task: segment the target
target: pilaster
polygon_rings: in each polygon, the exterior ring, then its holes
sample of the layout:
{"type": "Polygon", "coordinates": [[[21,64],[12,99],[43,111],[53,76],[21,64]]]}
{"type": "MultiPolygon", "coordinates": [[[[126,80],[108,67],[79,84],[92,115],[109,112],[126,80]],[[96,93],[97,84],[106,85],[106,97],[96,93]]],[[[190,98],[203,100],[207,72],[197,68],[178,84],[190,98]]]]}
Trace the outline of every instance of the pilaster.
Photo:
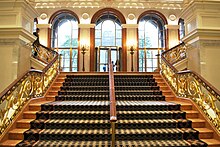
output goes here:
{"type": "Polygon", "coordinates": [[[179,25],[165,25],[165,29],[167,29],[169,41],[168,47],[171,48],[179,44],[178,35],[179,35],[178,30],[179,32],[179,25]]]}
{"type": "Polygon", "coordinates": [[[86,49],[86,53],[84,55],[84,62],[85,72],[91,71],[90,70],[90,61],[91,63],[90,58],[90,28],[94,28],[95,26],[95,24],[79,24],[80,32],[79,31],[80,35],[80,42],[79,47],[80,45],[79,62],[79,71],[82,71],[83,65],[83,54],[81,52],[81,48],[83,45],[86,49]]]}
{"type": "Polygon", "coordinates": [[[127,32],[127,39],[126,37],[127,43],[126,41],[127,48],[125,53],[126,53],[128,61],[127,59],[127,71],[131,71],[131,59],[130,48],[128,48],[132,45],[134,47],[135,51],[133,55],[133,63],[134,71],[135,71],[139,70],[137,69],[138,65],[137,67],[138,61],[137,63],[138,55],[138,42],[137,38],[138,38],[137,34],[138,28],[138,24],[122,24],[122,28],[126,28],[127,32]]]}

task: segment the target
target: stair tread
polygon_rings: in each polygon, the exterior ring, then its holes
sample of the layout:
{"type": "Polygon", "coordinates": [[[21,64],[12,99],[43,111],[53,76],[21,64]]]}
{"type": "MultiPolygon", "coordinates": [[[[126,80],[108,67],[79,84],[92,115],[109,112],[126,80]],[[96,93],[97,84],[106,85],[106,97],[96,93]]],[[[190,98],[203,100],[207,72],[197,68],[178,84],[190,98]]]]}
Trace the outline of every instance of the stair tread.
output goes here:
{"type": "Polygon", "coordinates": [[[193,122],[205,122],[205,120],[197,118],[189,118],[189,120],[191,120],[193,122]]]}
{"type": "Polygon", "coordinates": [[[205,133],[210,132],[208,133],[213,133],[213,130],[206,128],[193,128],[196,130],[200,132],[201,133],[205,133]]]}
{"type": "Polygon", "coordinates": [[[12,130],[11,129],[10,133],[22,133],[28,130],[29,129],[24,129],[16,128],[12,130]]]}
{"type": "Polygon", "coordinates": [[[78,147],[83,146],[81,147],[90,146],[110,146],[110,143],[112,142],[108,141],[103,141],[105,140],[101,141],[97,140],[98,141],[89,141],[91,140],[83,141],[78,141],[70,140],[72,141],[64,140],[41,140],[37,141],[34,145],[34,146],[39,147],[57,146],[80,146],[78,147]]]}
{"type": "Polygon", "coordinates": [[[17,121],[19,123],[29,123],[35,119],[22,119],[17,121]]]}
{"type": "MultiPolygon", "coordinates": [[[[75,105],[79,106],[83,105],[87,106],[88,105],[92,106],[93,105],[109,105],[109,101],[97,101],[94,100],[90,101],[54,101],[47,104],[45,105],[75,105]]],[[[137,105],[144,106],[155,105],[153,106],[157,105],[159,106],[160,105],[178,105],[172,102],[160,101],[117,101],[117,106],[124,105],[131,105],[135,106],[137,105]]]]}
{"type": "Polygon", "coordinates": [[[198,113],[199,115],[199,112],[195,110],[184,110],[184,112],[189,113],[198,113]]]}
{"type": "Polygon", "coordinates": [[[7,140],[5,141],[1,143],[0,142],[0,146],[14,146],[23,140],[7,140]]]}
{"type": "Polygon", "coordinates": [[[42,104],[53,102],[54,101],[42,101],[38,102],[30,104],[30,106],[38,106],[42,104]]]}
{"type": "Polygon", "coordinates": [[[177,103],[175,104],[188,105],[192,105],[192,104],[188,102],[176,101],[168,101],[170,102],[177,103]]]}
{"type": "MultiPolygon", "coordinates": [[[[116,134],[153,134],[157,133],[162,134],[171,134],[187,132],[196,132],[196,130],[194,130],[191,128],[181,128],[183,129],[175,128],[160,128],[158,129],[116,129],[116,134]]],[[[110,129],[76,129],[45,129],[41,131],[40,130],[40,134],[66,134],[70,135],[71,134],[110,134],[110,129]]],[[[34,128],[33,130],[35,130],[34,128]]]]}
{"type": "Polygon", "coordinates": [[[220,145],[220,140],[214,139],[200,139],[205,142],[209,145],[220,145]]]}
{"type": "Polygon", "coordinates": [[[25,111],[24,114],[35,114],[39,111],[32,111],[28,110],[30,111],[25,111]]]}

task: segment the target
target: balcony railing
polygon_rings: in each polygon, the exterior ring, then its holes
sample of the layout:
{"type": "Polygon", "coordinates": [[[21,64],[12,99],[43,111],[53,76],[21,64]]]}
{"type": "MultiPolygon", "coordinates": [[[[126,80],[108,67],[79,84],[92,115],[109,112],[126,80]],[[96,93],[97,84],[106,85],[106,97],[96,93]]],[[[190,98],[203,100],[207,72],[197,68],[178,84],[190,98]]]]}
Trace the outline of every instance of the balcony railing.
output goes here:
{"type": "Polygon", "coordinates": [[[182,43],[178,45],[169,50],[165,51],[162,55],[161,72],[163,76],[177,96],[192,99],[199,107],[204,113],[217,130],[220,132],[220,91],[218,90],[214,87],[207,81],[198,74],[195,72],[187,70],[185,71],[179,71],[172,65],[174,64],[186,58],[187,58],[187,50],[188,46],[183,43],[182,43]]]}
{"type": "Polygon", "coordinates": [[[58,53],[42,45],[38,46],[40,47],[41,52],[47,52],[48,56],[47,58],[41,58],[41,56],[38,56],[38,59],[47,63],[47,65],[42,71],[38,70],[30,70],[28,71],[20,77],[18,78],[1,93],[0,94],[0,134],[2,134],[6,129],[13,121],[16,116],[22,109],[27,102],[32,98],[40,97],[44,96],[47,90],[58,73],[58,53]]]}

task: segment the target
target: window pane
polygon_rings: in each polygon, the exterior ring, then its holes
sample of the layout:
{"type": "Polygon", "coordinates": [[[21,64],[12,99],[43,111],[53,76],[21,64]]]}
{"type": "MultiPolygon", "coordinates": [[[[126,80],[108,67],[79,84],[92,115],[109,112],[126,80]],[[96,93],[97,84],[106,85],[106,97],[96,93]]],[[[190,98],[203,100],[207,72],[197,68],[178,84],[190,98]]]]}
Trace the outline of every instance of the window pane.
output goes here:
{"type": "Polygon", "coordinates": [[[120,38],[121,39],[116,39],[116,46],[120,46],[121,48],[122,44],[122,39],[120,38]]]}
{"type": "Polygon", "coordinates": [[[147,67],[153,67],[153,59],[147,59],[147,67]]]}
{"type": "Polygon", "coordinates": [[[119,30],[120,29],[116,30],[116,38],[122,38],[122,33],[121,29],[119,30]]]}
{"type": "Polygon", "coordinates": [[[115,26],[114,22],[110,20],[107,20],[103,22],[102,27],[102,46],[111,46],[115,45],[115,26]]]}
{"type": "Polygon", "coordinates": [[[78,68],[77,67],[77,59],[78,58],[72,60],[72,67],[78,68]]]}
{"type": "Polygon", "coordinates": [[[101,30],[95,30],[95,38],[101,38],[101,30]]]}
{"type": "Polygon", "coordinates": [[[95,39],[95,45],[96,47],[101,46],[101,39],[95,39]]]}
{"type": "Polygon", "coordinates": [[[107,63],[108,58],[107,60],[108,56],[108,50],[100,50],[100,65],[102,63],[104,63],[102,64],[107,63]]]}

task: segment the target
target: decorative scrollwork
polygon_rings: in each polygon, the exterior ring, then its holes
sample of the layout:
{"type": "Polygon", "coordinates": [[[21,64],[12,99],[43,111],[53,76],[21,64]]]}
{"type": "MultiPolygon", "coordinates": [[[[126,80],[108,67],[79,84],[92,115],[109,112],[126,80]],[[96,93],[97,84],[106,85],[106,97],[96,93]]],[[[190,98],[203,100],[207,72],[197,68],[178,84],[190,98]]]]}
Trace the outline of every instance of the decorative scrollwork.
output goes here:
{"type": "Polygon", "coordinates": [[[188,47],[183,43],[163,53],[161,59],[162,59],[161,68],[161,72],[163,76],[167,82],[176,94],[178,96],[187,98],[191,98],[199,107],[209,119],[212,123],[217,129],[220,133],[220,92],[212,86],[204,79],[199,75],[194,72],[190,71],[184,71],[178,72],[173,65],[174,64],[188,57],[186,51],[188,47]]]}

